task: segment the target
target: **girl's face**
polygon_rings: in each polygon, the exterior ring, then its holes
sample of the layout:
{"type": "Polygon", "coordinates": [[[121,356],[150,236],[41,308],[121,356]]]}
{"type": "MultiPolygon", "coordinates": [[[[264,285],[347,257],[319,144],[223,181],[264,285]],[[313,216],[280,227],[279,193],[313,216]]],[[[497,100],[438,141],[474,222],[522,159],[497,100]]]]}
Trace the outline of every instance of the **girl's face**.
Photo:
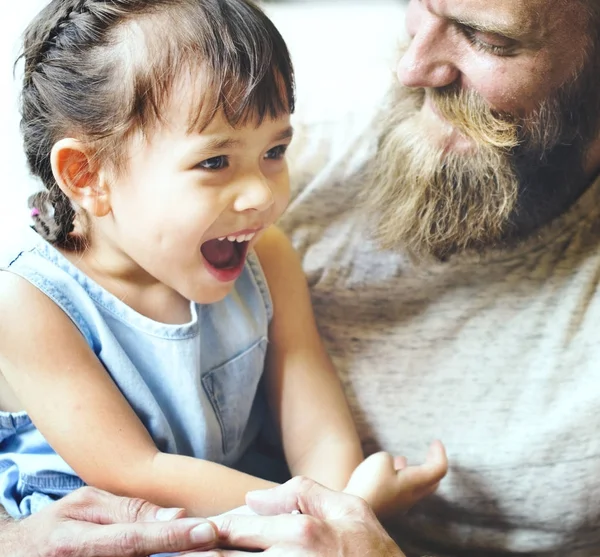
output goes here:
{"type": "Polygon", "coordinates": [[[267,227],[274,223],[284,210],[289,198],[289,181],[285,152],[292,136],[289,115],[275,119],[266,119],[258,126],[253,122],[233,129],[220,112],[201,133],[188,131],[186,103],[174,103],[161,126],[148,137],[134,140],[123,172],[110,185],[110,214],[98,221],[95,236],[103,235],[122,276],[124,271],[139,285],[165,287],[184,298],[200,303],[213,303],[225,297],[242,271],[247,253],[267,227]]]}

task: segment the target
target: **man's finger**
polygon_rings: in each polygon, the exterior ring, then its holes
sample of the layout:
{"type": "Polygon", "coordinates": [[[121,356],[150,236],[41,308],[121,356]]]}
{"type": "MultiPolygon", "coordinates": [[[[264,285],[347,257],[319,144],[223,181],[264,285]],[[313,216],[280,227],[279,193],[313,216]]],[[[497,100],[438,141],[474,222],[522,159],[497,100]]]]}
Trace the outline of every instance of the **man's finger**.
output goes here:
{"type": "Polygon", "coordinates": [[[103,525],[142,522],[166,521],[184,517],[185,509],[165,509],[140,499],[121,497],[90,487],[84,487],[61,500],[58,504],[62,506],[63,516],[75,520],[103,525]]]}
{"type": "MultiPolygon", "coordinates": [[[[264,551],[263,554],[268,557],[316,557],[314,553],[306,550],[301,550],[287,546],[277,546],[264,551]]],[[[236,550],[219,549],[219,550],[204,552],[194,552],[182,554],[186,557],[248,557],[248,552],[236,550]]]]}
{"type": "Polygon", "coordinates": [[[307,478],[297,477],[281,485],[271,489],[249,492],[246,497],[246,503],[253,511],[260,515],[274,515],[288,513],[298,509],[304,514],[324,519],[333,520],[347,517],[352,514],[358,518],[363,516],[368,506],[363,500],[348,494],[331,490],[307,478]]]}
{"type": "Polygon", "coordinates": [[[121,524],[97,526],[91,528],[86,528],[78,538],[78,542],[86,551],[85,555],[96,557],[144,557],[157,553],[206,550],[214,548],[217,543],[217,531],[213,524],[206,520],[194,518],[187,518],[168,522],[121,524]]]}
{"type": "Polygon", "coordinates": [[[248,557],[248,553],[235,550],[227,550],[219,549],[219,550],[204,552],[192,552],[181,554],[185,557],[248,557]]]}
{"type": "Polygon", "coordinates": [[[275,516],[268,516],[221,515],[211,518],[218,530],[221,545],[250,550],[265,550],[275,545],[297,544],[301,543],[308,537],[314,534],[319,525],[317,519],[310,516],[286,514],[275,516]]]}

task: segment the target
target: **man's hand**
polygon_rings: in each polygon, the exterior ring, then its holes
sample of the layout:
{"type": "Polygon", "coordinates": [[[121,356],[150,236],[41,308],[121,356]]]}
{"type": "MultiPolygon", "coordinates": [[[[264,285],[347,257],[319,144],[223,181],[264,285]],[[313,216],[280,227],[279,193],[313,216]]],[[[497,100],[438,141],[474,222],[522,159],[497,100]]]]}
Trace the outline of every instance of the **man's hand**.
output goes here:
{"type": "Polygon", "coordinates": [[[435,441],[430,447],[424,464],[416,466],[407,466],[406,460],[402,457],[395,458],[384,452],[375,453],[363,461],[354,471],[344,491],[363,498],[370,504],[378,517],[382,518],[407,511],[420,500],[434,492],[442,478],[446,475],[448,468],[448,462],[444,448],[440,441],[435,441]]]}
{"type": "Polygon", "coordinates": [[[206,557],[240,557],[261,549],[267,557],[363,557],[367,555],[374,557],[405,557],[387,534],[365,501],[350,495],[330,490],[306,478],[294,478],[285,484],[272,489],[248,493],[246,500],[249,507],[260,516],[224,515],[211,519],[219,529],[221,546],[231,548],[200,554],[206,557]],[[289,514],[298,510],[303,514],[289,514]]]}
{"type": "MultiPolygon", "coordinates": [[[[205,550],[215,546],[217,538],[215,528],[209,521],[202,519],[182,518],[185,512],[181,509],[164,509],[142,500],[118,497],[93,488],[86,487],[79,490],[22,521],[10,521],[0,522],[0,557],[42,557],[62,555],[72,557],[145,557],[154,553],[205,550]]],[[[188,553],[187,557],[198,555],[198,553],[188,553]]]]}

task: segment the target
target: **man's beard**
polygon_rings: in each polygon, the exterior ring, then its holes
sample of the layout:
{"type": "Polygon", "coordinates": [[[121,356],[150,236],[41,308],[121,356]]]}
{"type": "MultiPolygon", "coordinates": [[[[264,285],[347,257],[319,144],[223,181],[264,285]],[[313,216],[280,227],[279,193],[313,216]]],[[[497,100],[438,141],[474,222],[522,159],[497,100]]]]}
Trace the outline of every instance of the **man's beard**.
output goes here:
{"type": "Polygon", "coordinates": [[[476,93],[461,91],[453,86],[441,89],[408,89],[398,85],[391,93],[387,107],[381,113],[380,140],[377,154],[367,170],[368,176],[363,198],[375,226],[375,236],[384,248],[404,249],[417,256],[431,255],[443,259],[457,252],[507,245],[527,235],[563,212],[578,196],[585,187],[584,154],[597,133],[600,114],[597,86],[596,64],[587,63],[584,71],[558,90],[526,119],[491,110],[476,93]],[[443,147],[449,136],[457,131],[472,142],[467,152],[455,152],[443,147]],[[446,125],[422,109],[426,94],[437,111],[452,127],[446,125]]]}

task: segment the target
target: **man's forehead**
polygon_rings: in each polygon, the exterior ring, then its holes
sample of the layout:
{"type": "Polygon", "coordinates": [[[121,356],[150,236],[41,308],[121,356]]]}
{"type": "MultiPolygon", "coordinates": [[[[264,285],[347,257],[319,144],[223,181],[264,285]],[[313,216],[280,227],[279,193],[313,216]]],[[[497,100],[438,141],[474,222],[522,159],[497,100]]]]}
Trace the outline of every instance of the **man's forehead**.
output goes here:
{"type": "Polygon", "coordinates": [[[482,28],[514,38],[528,38],[536,40],[542,40],[558,25],[562,19],[562,8],[565,4],[574,3],[574,0],[440,0],[420,0],[431,12],[477,28],[482,28]]]}

